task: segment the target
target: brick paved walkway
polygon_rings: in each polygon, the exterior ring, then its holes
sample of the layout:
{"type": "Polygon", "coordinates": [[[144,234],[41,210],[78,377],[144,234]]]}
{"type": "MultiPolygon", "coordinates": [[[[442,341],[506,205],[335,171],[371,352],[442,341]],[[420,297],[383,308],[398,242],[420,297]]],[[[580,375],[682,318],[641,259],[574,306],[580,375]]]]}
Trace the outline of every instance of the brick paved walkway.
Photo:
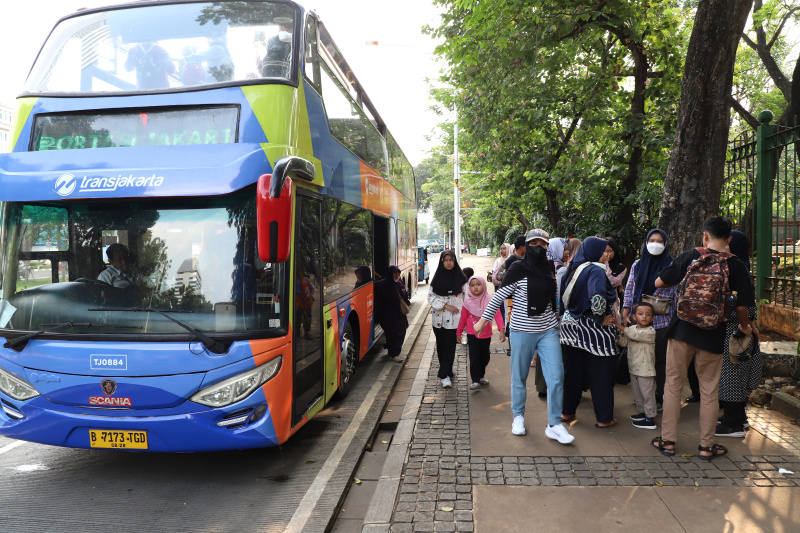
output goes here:
{"type": "Polygon", "coordinates": [[[453,389],[443,390],[437,377],[438,363],[434,353],[399,496],[392,522],[393,532],[470,532],[474,531],[473,510],[473,487],[483,485],[574,486],[635,486],[800,487],[800,475],[785,476],[777,472],[781,468],[800,474],[800,429],[774,413],[761,409],[749,410],[753,428],[795,454],[775,456],[731,456],[707,462],[693,456],[583,457],[473,456],[471,452],[466,346],[458,345],[453,389]]]}

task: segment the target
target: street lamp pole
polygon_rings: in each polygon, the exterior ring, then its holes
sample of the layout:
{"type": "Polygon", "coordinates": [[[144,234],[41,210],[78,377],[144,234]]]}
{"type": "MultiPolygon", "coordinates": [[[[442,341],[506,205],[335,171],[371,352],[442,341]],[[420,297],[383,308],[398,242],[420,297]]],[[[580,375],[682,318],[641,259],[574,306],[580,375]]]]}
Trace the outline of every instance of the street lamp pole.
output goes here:
{"type": "Polygon", "coordinates": [[[461,264],[461,242],[460,219],[460,194],[459,183],[460,171],[458,147],[458,118],[456,109],[454,128],[454,225],[454,250],[458,263],[461,264]]]}

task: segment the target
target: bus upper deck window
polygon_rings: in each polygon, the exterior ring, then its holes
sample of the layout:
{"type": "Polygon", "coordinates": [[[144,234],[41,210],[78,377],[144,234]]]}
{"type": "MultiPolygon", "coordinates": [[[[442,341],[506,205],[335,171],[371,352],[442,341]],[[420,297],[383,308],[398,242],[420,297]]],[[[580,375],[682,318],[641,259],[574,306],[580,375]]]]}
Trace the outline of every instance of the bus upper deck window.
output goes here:
{"type": "Polygon", "coordinates": [[[294,28],[299,14],[295,6],[274,2],[206,2],[135,6],[121,9],[80,12],[61,21],[52,32],[35,63],[25,87],[27,93],[106,93],[174,89],[222,83],[235,83],[264,77],[291,80],[297,72],[294,36],[301,33],[294,28]]]}

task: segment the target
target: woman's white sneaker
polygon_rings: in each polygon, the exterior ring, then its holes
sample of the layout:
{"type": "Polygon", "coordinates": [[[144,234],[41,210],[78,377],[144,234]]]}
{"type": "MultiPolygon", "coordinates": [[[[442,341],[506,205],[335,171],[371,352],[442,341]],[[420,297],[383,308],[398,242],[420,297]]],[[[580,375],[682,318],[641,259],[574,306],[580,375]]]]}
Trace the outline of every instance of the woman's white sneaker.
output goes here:
{"type": "Polygon", "coordinates": [[[476,390],[480,388],[481,387],[480,383],[476,382],[474,382],[470,385],[469,389],[472,390],[476,390]]]}
{"type": "Polygon", "coordinates": [[[450,377],[447,377],[443,379],[442,378],[441,383],[443,388],[451,388],[452,385],[450,377]]]}
{"type": "Polygon", "coordinates": [[[524,426],[524,417],[520,415],[521,416],[515,416],[513,420],[512,427],[512,434],[516,435],[521,436],[526,434],[526,430],[524,426]]]}
{"type": "Polygon", "coordinates": [[[479,383],[483,386],[488,386],[489,384],[489,380],[485,378],[480,378],[479,383]]]}
{"type": "Polygon", "coordinates": [[[559,423],[555,425],[551,426],[546,426],[545,433],[546,436],[551,439],[556,440],[562,444],[568,444],[574,442],[574,436],[571,435],[564,426],[559,423]]]}

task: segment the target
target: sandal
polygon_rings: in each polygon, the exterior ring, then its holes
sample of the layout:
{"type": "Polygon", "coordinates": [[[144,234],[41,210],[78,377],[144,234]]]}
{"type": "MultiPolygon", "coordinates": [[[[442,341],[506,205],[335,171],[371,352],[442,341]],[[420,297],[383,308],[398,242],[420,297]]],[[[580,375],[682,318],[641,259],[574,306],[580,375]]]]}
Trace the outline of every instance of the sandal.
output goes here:
{"type": "Polygon", "coordinates": [[[617,419],[616,421],[615,419],[604,425],[599,425],[601,424],[596,422],[595,427],[599,429],[604,429],[609,428],[617,424],[617,419]]]}
{"type": "Polygon", "coordinates": [[[664,441],[660,436],[655,438],[651,442],[651,446],[652,446],[659,450],[662,455],[670,457],[675,455],[675,449],[668,449],[664,446],[669,445],[675,446],[675,442],[671,441],[664,441]]]}
{"type": "Polygon", "coordinates": [[[721,445],[715,444],[710,447],[697,446],[700,452],[710,452],[712,455],[705,456],[698,453],[698,458],[711,462],[714,458],[726,456],[728,452],[727,448],[721,445]]]}

